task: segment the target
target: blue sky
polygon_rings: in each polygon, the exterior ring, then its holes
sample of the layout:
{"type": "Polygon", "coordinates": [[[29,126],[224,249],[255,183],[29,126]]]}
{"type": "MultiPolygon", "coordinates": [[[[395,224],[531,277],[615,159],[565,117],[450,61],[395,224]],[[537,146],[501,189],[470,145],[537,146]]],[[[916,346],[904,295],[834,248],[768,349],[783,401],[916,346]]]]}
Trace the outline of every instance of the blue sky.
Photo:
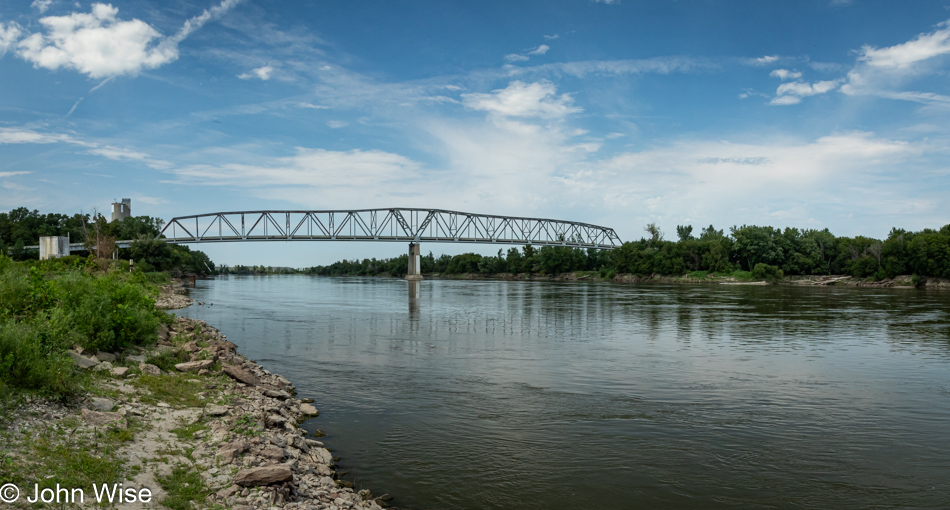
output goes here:
{"type": "MultiPolygon", "coordinates": [[[[86,3],[57,0],[0,3],[0,211],[23,205],[45,212],[107,211],[112,200],[131,196],[134,213],[162,217],[231,210],[426,207],[582,221],[614,227],[622,239],[640,238],[645,224],[655,222],[672,238],[677,224],[728,226],[746,224],[832,229],[835,234],[885,236],[892,226],[916,229],[950,224],[950,81],[950,1],[608,1],[429,2],[347,1],[293,2],[242,0],[86,3]]],[[[396,255],[404,249],[395,245],[307,243],[301,245],[205,246],[216,262],[306,265],[353,257],[396,255]]],[[[458,253],[472,246],[423,246],[423,251],[458,253]]]]}

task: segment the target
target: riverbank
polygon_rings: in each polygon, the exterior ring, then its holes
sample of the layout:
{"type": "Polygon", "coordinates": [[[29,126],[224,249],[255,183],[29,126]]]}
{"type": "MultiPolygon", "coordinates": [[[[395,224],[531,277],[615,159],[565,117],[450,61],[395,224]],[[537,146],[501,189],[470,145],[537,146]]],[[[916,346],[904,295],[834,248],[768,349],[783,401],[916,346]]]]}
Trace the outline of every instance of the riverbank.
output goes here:
{"type": "MultiPolygon", "coordinates": [[[[292,383],[282,376],[268,372],[239,353],[220,331],[202,321],[177,317],[169,327],[160,327],[158,345],[119,352],[84,352],[78,348],[69,352],[78,367],[90,375],[83,394],[67,402],[24,396],[9,404],[0,424],[0,481],[14,484],[21,494],[13,508],[27,508],[34,493],[60,498],[59,503],[86,504],[109,496],[100,486],[121,483],[127,494],[124,501],[110,500],[115,508],[239,508],[244,510],[271,508],[301,509],[378,508],[388,497],[375,498],[366,490],[354,492],[349,483],[337,479],[332,452],[298,425],[319,413],[310,400],[297,398],[292,383]],[[58,487],[71,489],[69,496],[55,492],[58,487]]],[[[164,289],[161,304],[179,308],[191,303],[174,285],[164,289]]]]}
{"type": "Polygon", "coordinates": [[[448,274],[440,274],[436,273],[423,275],[425,279],[476,280],[545,281],[591,281],[652,284],[714,284],[737,285],[767,285],[772,284],[806,286],[890,287],[903,287],[910,288],[919,287],[945,289],[950,289],[950,279],[934,278],[920,278],[917,282],[912,275],[903,275],[890,279],[876,280],[845,275],[822,275],[788,276],[774,282],[753,279],[750,272],[740,275],[722,275],[705,272],[697,272],[680,276],[617,274],[605,277],[594,271],[580,271],[549,275],[534,273],[501,273],[486,275],[478,273],[448,274]]]}

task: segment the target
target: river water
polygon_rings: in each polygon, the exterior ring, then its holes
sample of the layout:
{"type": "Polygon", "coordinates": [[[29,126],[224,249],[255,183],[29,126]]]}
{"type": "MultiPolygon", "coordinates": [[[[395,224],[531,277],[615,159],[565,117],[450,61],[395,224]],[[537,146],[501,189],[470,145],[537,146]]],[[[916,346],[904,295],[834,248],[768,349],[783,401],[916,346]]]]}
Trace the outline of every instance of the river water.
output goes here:
{"type": "Polygon", "coordinates": [[[243,354],[293,381],[300,397],[313,397],[322,414],[304,425],[310,430],[322,429],[347,479],[378,494],[388,492],[400,508],[490,509],[631,508],[707,509],[726,508],[950,508],[950,292],[897,289],[713,285],[675,286],[572,282],[424,281],[413,299],[404,280],[377,278],[324,278],[299,276],[231,277],[199,281],[190,296],[206,303],[177,313],[206,320],[223,331],[243,354]]]}

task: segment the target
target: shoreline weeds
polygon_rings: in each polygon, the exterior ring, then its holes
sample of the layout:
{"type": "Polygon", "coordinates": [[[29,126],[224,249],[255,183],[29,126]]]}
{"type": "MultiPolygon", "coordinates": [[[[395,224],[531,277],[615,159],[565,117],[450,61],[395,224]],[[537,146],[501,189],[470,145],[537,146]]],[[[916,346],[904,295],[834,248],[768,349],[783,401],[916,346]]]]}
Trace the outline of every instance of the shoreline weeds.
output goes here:
{"type": "MultiPolygon", "coordinates": [[[[310,399],[297,399],[292,382],[249,361],[219,330],[200,320],[176,317],[170,327],[160,326],[158,345],[145,349],[133,347],[122,353],[89,353],[77,348],[69,353],[81,369],[91,371],[89,393],[68,404],[27,396],[0,428],[0,445],[5,452],[1,460],[21,463],[19,486],[24,496],[33,494],[33,484],[60,483],[59,458],[47,457],[30,442],[41,436],[56,446],[69,461],[84,455],[84,443],[109,444],[90,453],[116,465],[112,476],[126,487],[148,488],[152,495],[151,501],[110,505],[120,509],[163,508],[231,508],[243,510],[280,508],[291,510],[366,508],[379,509],[390,499],[388,495],[373,497],[369,490],[353,491],[352,483],[338,480],[334,457],[322,442],[308,437],[299,424],[320,414],[310,399]]],[[[179,282],[164,286],[157,304],[166,309],[183,309],[192,303],[179,282]]],[[[85,486],[86,502],[94,502],[92,486],[85,486]]],[[[111,480],[83,480],[96,486],[111,480]]],[[[28,507],[22,500],[12,506],[28,507]]]]}

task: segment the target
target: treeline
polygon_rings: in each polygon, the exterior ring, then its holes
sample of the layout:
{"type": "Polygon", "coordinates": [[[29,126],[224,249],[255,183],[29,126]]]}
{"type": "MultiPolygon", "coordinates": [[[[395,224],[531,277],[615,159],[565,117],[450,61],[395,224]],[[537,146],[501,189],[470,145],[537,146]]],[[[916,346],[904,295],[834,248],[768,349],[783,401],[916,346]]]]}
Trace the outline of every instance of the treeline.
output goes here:
{"type": "Polygon", "coordinates": [[[21,207],[6,213],[0,212],[0,254],[6,254],[15,260],[36,260],[39,254],[37,250],[26,250],[26,246],[37,245],[41,236],[68,236],[73,243],[84,243],[91,254],[101,258],[112,258],[114,251],[118,258],[125,260],[133,259],[138,269],[145,272],[164,271],[176,273],[214,274],[214,264],[206,254],[188,247],[169,244],[158,238],[163,224],[163,219],[146,216],[127,217],[121,220],[108,221],[102,214],[76,214],[71,216],[55,213],[44,214],[21,207]],[[119,248],[114,245],[116,240],[132,240],[131,248],[119,248]]]}
{"type": "MultiPolygon", "coordinates": [[[[744,226],[731,228],[728,234],[709,225],[694,236],[692,226],[678,226],[676,241],[666,240],[659,228],[652,224],[646,227],[647,236],[612,250],[600,250],[545,246],[538,248],[528,245],[499,252],[494,257],[471,253],[435,258],[431,253],[421,258],[422,273],[458,274],[473,273],[479,274],[524,273],[553,274],[576,271],[598,271],[604,278],[619,273],[646,275],[680,275],[698,271],[729,274],[739,271],[750,272],[755,278],[774,279],[789,275],[847,275],[878,280],[903,275],[950,278],[950,224],[938,230],[927,229],[917,232],[894,228],[885,240],[862,237],[837,237],[827,230],[744,226]]],[[[351,275],[378,275],[405,276],[407,269],[407,255],[390,259],[335,262],[327,266],[316,266],[305,270],[309,274],[330,276],[351,275]]]]}
{"type": "Polygon", "coordinates": [[[299,274],[305,271],[299,269],[287,267],[280,267],[257,265],[248,266],[242,265],[235,265],[233,266],[221,266],[217,268],[217,274],[226,275],[262,275],[285,274],[299,274]]]}

